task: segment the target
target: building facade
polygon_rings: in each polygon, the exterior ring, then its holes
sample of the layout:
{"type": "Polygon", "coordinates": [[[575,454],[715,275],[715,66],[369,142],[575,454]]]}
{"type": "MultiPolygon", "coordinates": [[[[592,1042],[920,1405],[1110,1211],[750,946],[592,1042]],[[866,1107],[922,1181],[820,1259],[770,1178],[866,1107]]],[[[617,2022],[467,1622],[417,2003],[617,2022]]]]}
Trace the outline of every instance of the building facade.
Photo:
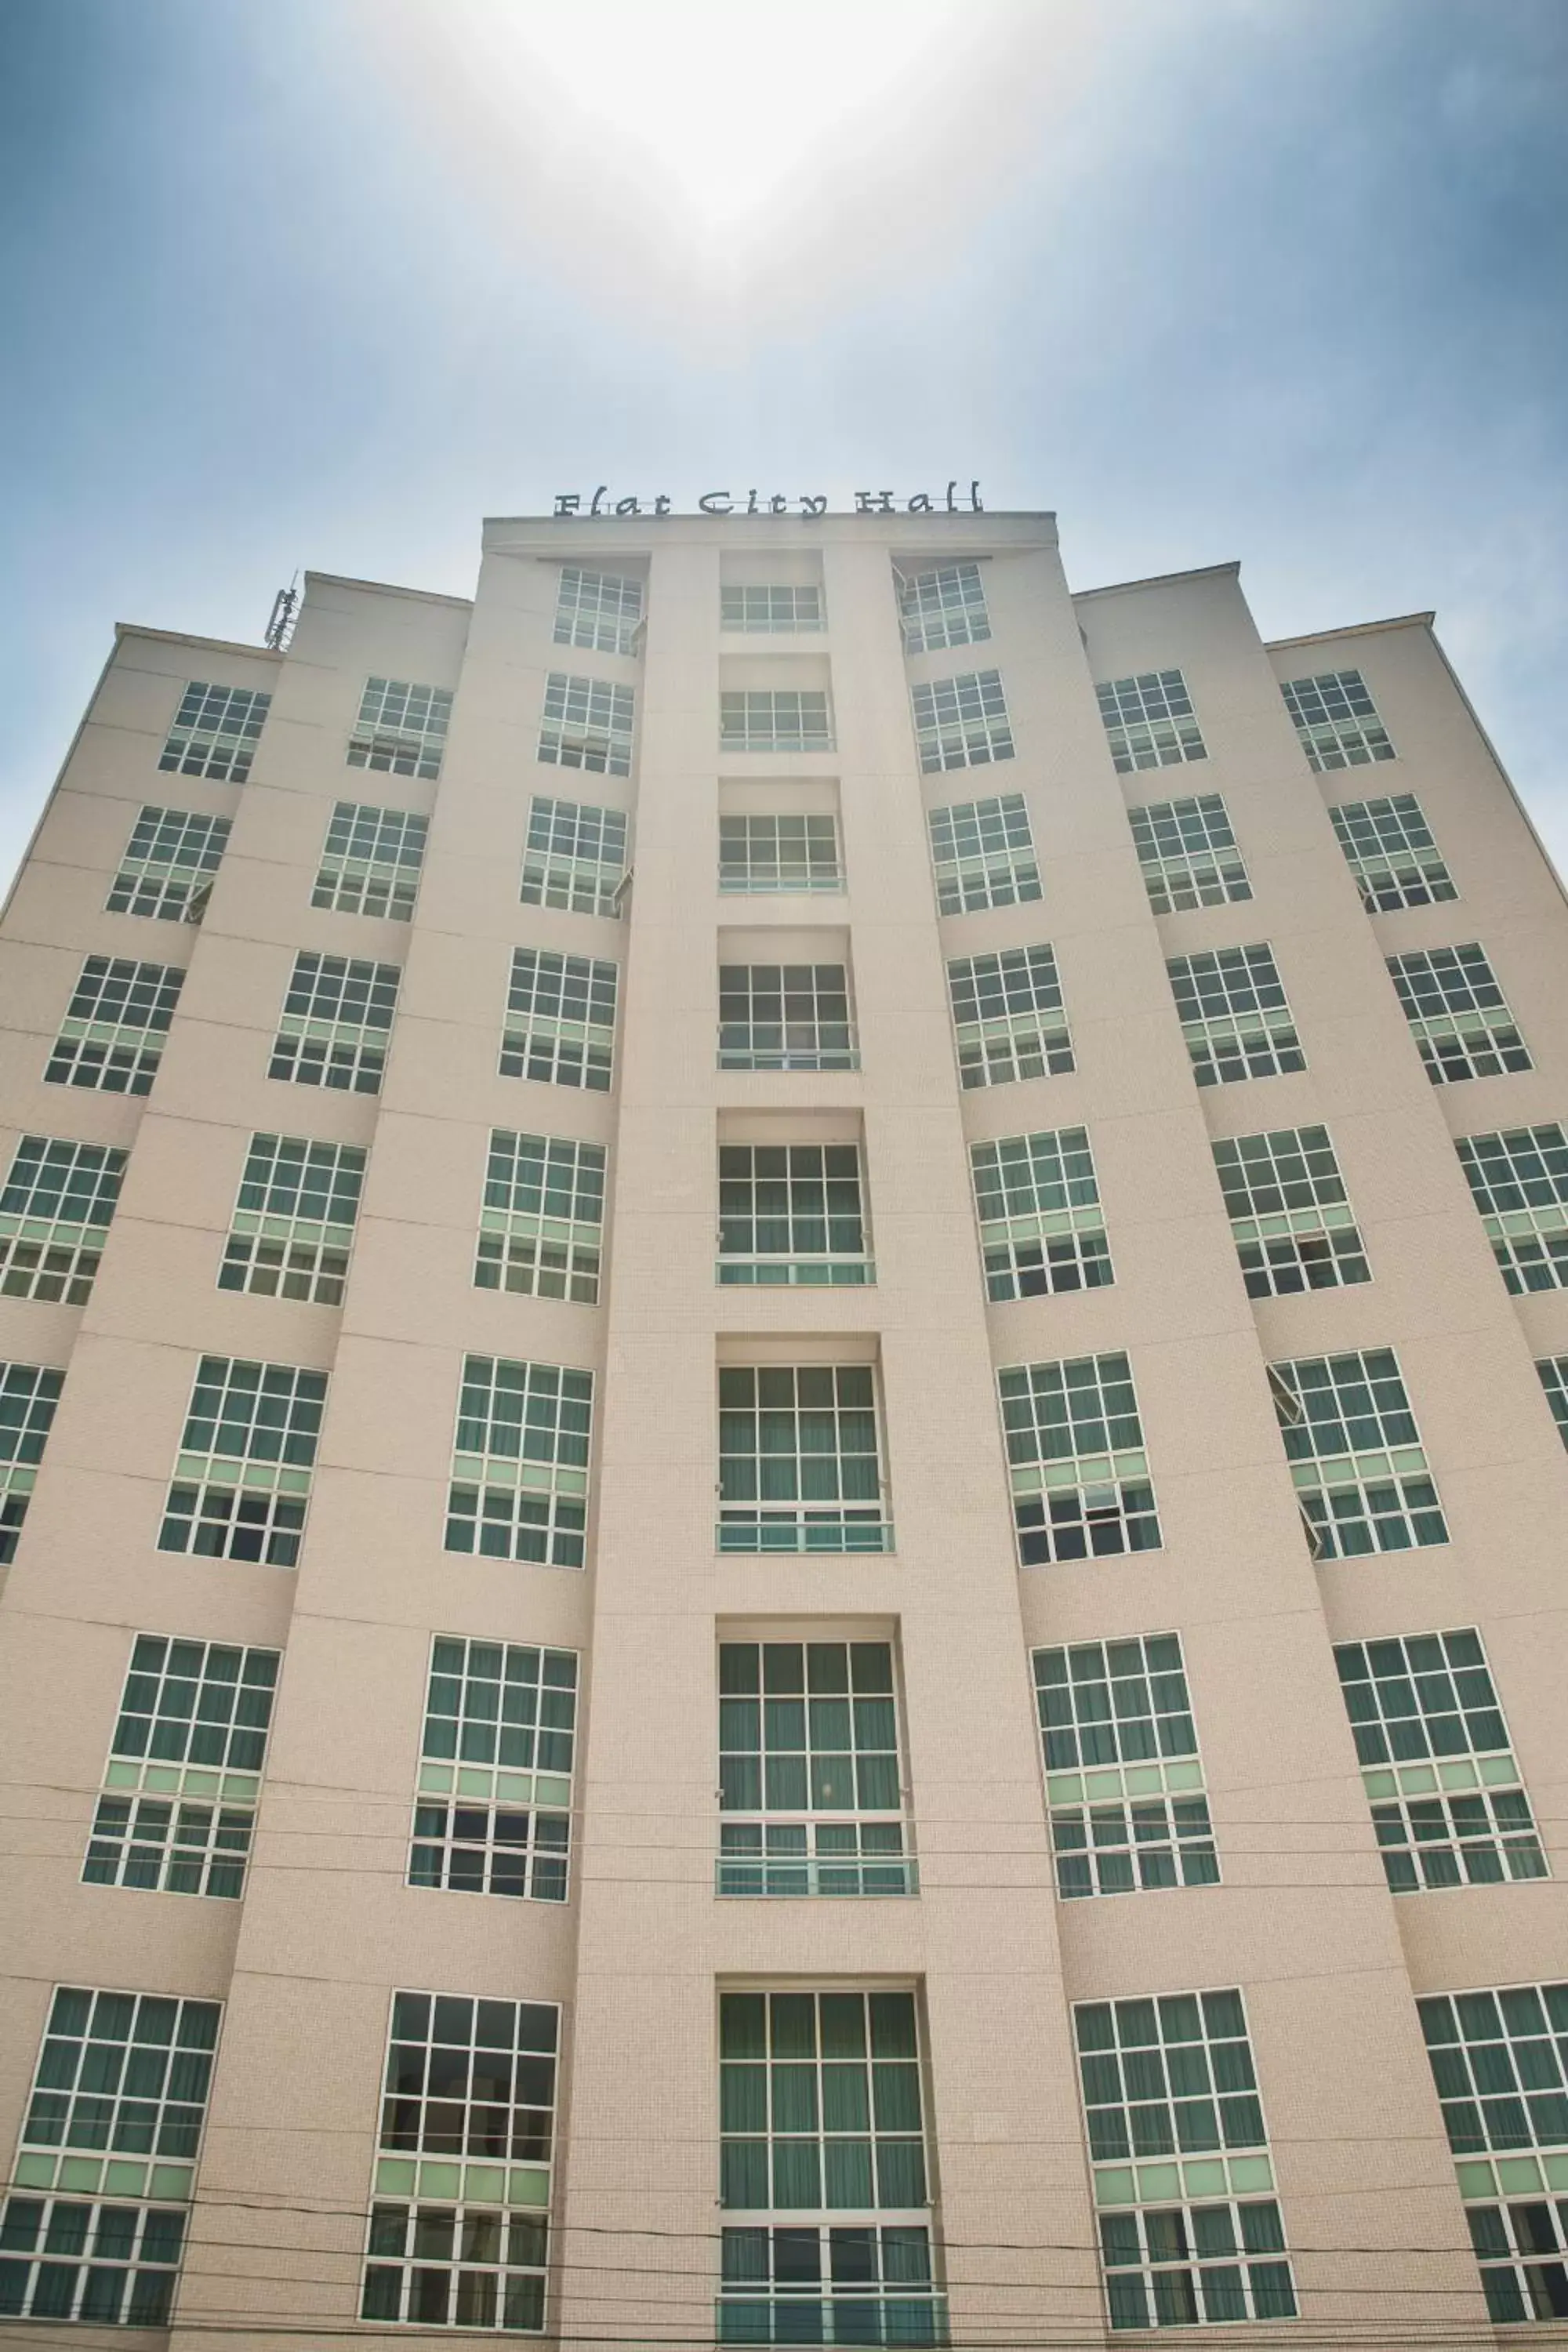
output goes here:
{"type": "Polygon", "coordinates": [[[1089,2346],[1183,2326],[1346,2346],[1568,2338],[1568,1906],[1561,1548],[1568,1475],[1568,914],[1426,615],[1265,646],[1228,566],[1073,595],[1048,515],[961,513],[492,521],[473,602],[313,574],[284,652],[123,627],[8,903],[0,1056],[0,1758],[7,1859],[0,2067],[0,2317],[222,2343],[481,2329],[574,2342],[1089,2346]]]}

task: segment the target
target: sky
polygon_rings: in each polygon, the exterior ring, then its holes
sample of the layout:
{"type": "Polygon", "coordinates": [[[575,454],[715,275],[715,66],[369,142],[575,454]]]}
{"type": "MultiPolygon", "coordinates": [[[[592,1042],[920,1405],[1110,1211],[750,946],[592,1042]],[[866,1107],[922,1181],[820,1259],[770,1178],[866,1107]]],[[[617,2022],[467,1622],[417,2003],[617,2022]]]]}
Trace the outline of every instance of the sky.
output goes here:
{"type": "Polygon", "coordinates": [[[1568,867],[1568,777],[1556,713],[1568,599],[1568,0],[0,0],[0,877],[19,856],[121,620],[258,642],[276,590],[306,567],[455,593],[472,590],[481,516],[547,511],[558,488],[671,494],[679,509],[711,487],[831,495],[981,479],[989,508],[1055,509],[1075,588],[1234,560],[1266,636],[1436,608],[1439,635],[1560,866],[1568,867]]]}

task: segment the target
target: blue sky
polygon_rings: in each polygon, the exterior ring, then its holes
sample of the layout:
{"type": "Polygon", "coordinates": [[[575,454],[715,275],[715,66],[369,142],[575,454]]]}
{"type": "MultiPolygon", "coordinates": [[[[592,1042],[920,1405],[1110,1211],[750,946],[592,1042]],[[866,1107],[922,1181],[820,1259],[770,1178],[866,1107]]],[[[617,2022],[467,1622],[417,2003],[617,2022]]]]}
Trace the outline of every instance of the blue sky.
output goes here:
{"type": "Polygon", "coordinates": [[[1435,605],[1441,635],[1559,863],[1568,866],[1568,777],[1554,717],[1568,606],[1568,8],[1565,0],[0,0],[0,266],[6,291],[0,377],[0,871],[18,856],[120,618],[254,641],[278,586],[304,566],[466,593],[482,514],[540,511],[557,488],[828,489],[921,487],[978,473],[990,506],[1055,507],[1075,586],[1237,558],[1260,626],[1278,635],[1435,605]]]}

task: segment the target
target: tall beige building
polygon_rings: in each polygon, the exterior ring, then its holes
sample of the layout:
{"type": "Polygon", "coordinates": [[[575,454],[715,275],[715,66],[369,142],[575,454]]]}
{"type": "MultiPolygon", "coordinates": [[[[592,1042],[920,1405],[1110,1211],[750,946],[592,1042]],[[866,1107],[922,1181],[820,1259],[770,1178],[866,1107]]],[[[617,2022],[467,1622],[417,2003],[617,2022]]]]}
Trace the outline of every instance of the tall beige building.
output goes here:
{"type": "Polygon", "coordinates": [[[313,574],[286,651],[123,627],[5,915],[0,1163],[0,1722],[6,1992],[0,2012],[0,2320],[173,2332],[192,2347],[479,2329],[604,2344],[1083,2347],[1213,2323],[1270,2344],[1477,2346],[1516,2321],[1568,2339],[1568,1805],[1562,1554],[1568,1493],[1568,920],[1559,887],[1423,614],[1265,646],[1228,566],[1070,594],[1048,515],[943,511],[577,515],[489,523],[474,602],[313,574]]]}

